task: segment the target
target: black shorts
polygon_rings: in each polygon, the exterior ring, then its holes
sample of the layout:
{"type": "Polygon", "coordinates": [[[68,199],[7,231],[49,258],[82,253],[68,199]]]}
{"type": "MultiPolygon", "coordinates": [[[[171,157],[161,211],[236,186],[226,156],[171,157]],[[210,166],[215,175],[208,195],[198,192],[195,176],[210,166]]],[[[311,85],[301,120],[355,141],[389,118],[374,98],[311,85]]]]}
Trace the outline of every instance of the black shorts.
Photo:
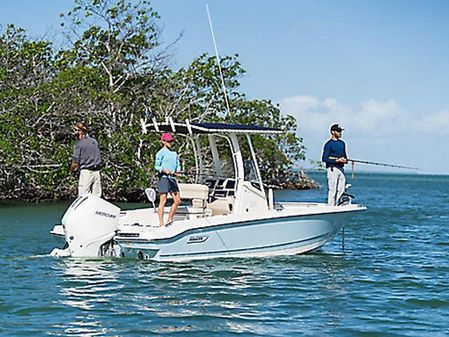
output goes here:
{"type": "Polygon", "coordinates": [[[157,185],[159,194],[160,193],[168,193],[179,192],[179,188],[176,180],[174,177],[162,176],[159,180],[157,185]]]}

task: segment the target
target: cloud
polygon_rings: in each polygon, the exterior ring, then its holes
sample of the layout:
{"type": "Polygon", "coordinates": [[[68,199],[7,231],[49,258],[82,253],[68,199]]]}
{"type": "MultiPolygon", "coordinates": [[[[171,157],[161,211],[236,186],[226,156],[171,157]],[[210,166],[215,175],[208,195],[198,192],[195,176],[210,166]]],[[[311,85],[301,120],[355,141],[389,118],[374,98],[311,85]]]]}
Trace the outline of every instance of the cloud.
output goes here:
{"type": "Polygon", "coordinates": [[[436,133],[441,135],[449,134],[449,110],[439,112],[422,116],[411,113],[402,108],[394,99],[383,101],[372,99],[361,102],[355,106],[348,105],[341,102],[334,98],[328,98],[321,100],[313,96],[302,95],[281,99],[279,103],[283,113],[292,115],[297,119],[299,132],[303,134],[313,134],[318,133],[323,134],[323,131],[327,131],[330,125],[334,123],[339,123],[354,135],[363,136],[361,135],[370,136],[397,137],[412,131],[426,132],[433,135],[436,133]]]}
{"type": "Polygon", "coordinates": [[[430,133],[436,133],[444,135],[449,135],[449,110],[444,110],[435,114],[431,114],[425,117],[418,126],[421,130],[430,133]]]}

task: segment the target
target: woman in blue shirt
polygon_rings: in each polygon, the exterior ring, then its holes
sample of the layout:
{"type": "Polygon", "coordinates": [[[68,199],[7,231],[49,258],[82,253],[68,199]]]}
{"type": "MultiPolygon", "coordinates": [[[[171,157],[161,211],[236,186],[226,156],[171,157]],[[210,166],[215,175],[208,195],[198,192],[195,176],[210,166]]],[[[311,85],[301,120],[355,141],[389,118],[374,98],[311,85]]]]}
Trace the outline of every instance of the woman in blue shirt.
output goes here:
{"type": "Polygon", "coordinates": [[[174,140],[174,137],[168,132],[162,134],[160,140],[163,148],[157,152],[155,160],[155,169],[159,172],[158,190],[160,197],[160,201],[158,209],[159,220],[159,224],[161,227],[171,225],[177,209],[181,202],[178,184],[175,178],[176,173],[179,172],[180,165],[179,162],[179,158],[176,152],[170,150],[174,140]],[[170,209],[167,221],[167,223],[164,223],[164,210],[168,193],[170,193],[173,199],[173,203],[170,209]]]}

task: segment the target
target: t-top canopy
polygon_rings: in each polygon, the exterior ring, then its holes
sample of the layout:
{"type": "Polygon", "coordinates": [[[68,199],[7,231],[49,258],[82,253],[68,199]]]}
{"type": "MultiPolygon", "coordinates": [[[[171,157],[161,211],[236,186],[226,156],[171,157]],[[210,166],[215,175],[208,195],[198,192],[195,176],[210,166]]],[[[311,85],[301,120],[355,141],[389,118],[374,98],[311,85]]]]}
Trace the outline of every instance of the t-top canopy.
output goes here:
{"type": "Polygon", "coordinates": [[[202,134],[225,133],[235,133],[258,134],[279,134],[284,132],[280,129],[251,125],[228,124],[220,123],[190,123],[187,121],[184,123],[169,122],[161,123],[154,121],[150,123],[146,124],[142,120],[142,125],[145,131],[168,132],[184,134],[202,134]]]}

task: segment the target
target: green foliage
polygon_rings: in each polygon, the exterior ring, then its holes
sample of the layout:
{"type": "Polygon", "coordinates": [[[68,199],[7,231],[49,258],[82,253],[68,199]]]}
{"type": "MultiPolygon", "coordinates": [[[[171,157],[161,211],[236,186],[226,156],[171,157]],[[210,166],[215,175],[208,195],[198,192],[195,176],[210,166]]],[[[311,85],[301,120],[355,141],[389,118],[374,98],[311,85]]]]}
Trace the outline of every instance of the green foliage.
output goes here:
{"type": "MultiPolygon", "coordinates": [[[[140,118],[147,118],[183,120],[251,124],[280,128],[286,132],[282,136],[254,137],[254,145],[264,178],[273,179],[289,170],[293,162],[304,158],[304,147],[301,139],[296,136],[296,122],[293,117],[282,115],[279,107],[268,100],[248,100],[239,90],[239,79],[245,72],[238,59],[238,55],[226,56],[220,60],[230,107],[228,112],[223,92],[219,69],[215,58],[205,54],[199,56],[188,67],[174,70],[167,65],[168,56],[160,47],[160,30],[157,24],[159,17],[148,1],[104,0],[76,0],[73,9],[61,16],[66,33],[71,42],[70,48],[55,50],[52,41],[31,40],[24,30],[11,25],[5,26],[0,36],[0,158],[0,198],[49,199],[61,199],[76,196],[77,177],[71,175],[68,169],[73,147],[72,126],[77,121],[85,121],[91,127],[89,132],[99,141],[105,166],[102,176],[105,196],[114,199],[127,199],[134,193],[152,184],[154,155],[159,148],[158,135],[141,133],[140,118]]],[[[193,161],[189,154],[190,143],[180,142],[178,150],[186,155],[181,159],[189,166],[193,161]]]]}
{"type": "MultiPolygon", "coordinates": [[[[223,117],[227,116],[228,114],[221,82],[219,68],[214,57],[203,54],[193,61],[191,65],[185,69],[181,69],[174,75],[174,81],[178,83],[180,95],[179,100],[179,104],[182,109],[179,117],[182,119],[188,118],[193,121],[223,121],[223,117]]],[[[239,86],[238,80],[245,72],[237,59],[238,55],[224,57],[220,60],[225,82],[226,92],[230,102],[240,99],[241,95],[237,90],[239,86]]],[[[229,115],[233,116],[234,107],[231,107],[229,115]]]]}

